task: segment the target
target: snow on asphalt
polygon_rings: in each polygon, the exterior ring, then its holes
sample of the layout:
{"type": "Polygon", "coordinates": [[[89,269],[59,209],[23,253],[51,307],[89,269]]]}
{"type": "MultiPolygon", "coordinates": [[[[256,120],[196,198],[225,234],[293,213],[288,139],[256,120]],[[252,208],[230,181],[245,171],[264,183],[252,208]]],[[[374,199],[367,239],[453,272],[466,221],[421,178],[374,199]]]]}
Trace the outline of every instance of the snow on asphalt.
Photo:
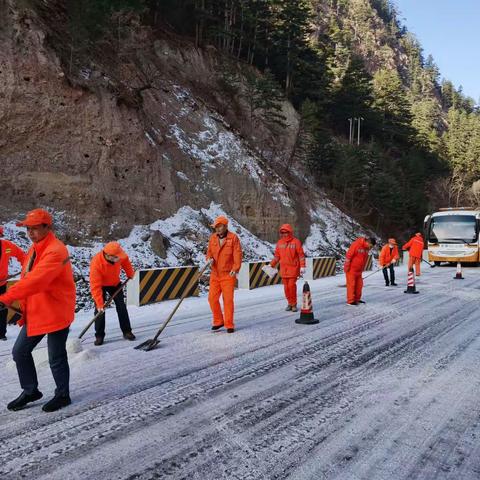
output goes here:
{"type": "MultiPolygon", "coordinates": [[[[0,344],[0,367],[3,375],[0,396],[0,479],[154,479],[249,480],[269,479],[404,480],[480,479],[480,327],[478,308],[480,293],[480,269],[464,269],[465,280],[453,280],[454,268],[426,269],[418,286],[420,295],[404,295],[405,268],[397,268],[400,287],[385,289],[380,273],[366,280],[365,306],[346,307],[342,276],[311,282],[315,312],[321,323],[311,326],[294,324],[295,314],[283,311],[282,286],[237,292],[236,334],[210,331],[209,307],[205,297],[186,300],[155,351],[137,351],[121,337],[114,311],[107,311],[107,344],[94,348],[92,331],[87,334],[82,351],[71,352],[72,406],[50,415],[40,411],[41,401],[20,412],[12,413],[3,407],[20,392],[10,353],[17,327],[9,327],[7,342],[0,344]]],[[[129,307],[138,342],[151,338],[174,304],[170,302],[142,308],[129,307]]],[[[54,390],[43,341],[38,352],[40,388],[48,399],[54,390]]],[[[72,338],[82,329],[91,314],[81,313],[74,323],[72,338]]]]}

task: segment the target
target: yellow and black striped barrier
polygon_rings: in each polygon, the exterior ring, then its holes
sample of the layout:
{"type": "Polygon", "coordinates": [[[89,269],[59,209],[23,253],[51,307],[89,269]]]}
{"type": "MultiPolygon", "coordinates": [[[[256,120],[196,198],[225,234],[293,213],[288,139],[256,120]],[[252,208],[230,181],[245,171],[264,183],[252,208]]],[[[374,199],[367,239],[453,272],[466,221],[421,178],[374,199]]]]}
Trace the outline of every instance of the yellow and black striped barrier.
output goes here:
{"type": "Polygon", "coordinates": [[[336,257],[316,257],[314,258],[307,258],[306,263],[307,271],[305,277],[309,280],[313,280],[324,277],[333,276],[336,274],[336,257]]]}
{"type": "Polygon", "coordinates": [[[259,262],[247,262],[243,263],[238,277],[238,284],[239,288],[250,289],[258,288],[267,286],[276,285],[281,283],[281,278],[278,273],[271,279],[262,269],[263,266],[271,264],[269,261],[261,261],[259,262]]]}
{"type": "MultiPolygon", "coordinates": [[[[21,319],[21,315],[14,311],[10,309],[9,308],[7,315],[7,322],[9,323],[13,322],[17,322],[21,319]]],[[[8,282],[7,283],[7,290],[9,289],[8,288],[16,283],[15,281],[10,281],[8,282]]],[[[17,302],[13,302],[12,306],[18,309],[20,309],[20,304],[17,302]]]]}
{"type": "MultiPolygon", "coordinates": [[[[184,294],[191,281],[197,274],[198,270],[198,266],[190,266],[186,267],[178,267],[140,270],[135,273],[135,277],[127,284],[127,304],[140,306],[160,302],[166,300],[178,299],[184,294]]],[[[198,282],[194,282],[185,296],[199,296],[198,282]]]]}

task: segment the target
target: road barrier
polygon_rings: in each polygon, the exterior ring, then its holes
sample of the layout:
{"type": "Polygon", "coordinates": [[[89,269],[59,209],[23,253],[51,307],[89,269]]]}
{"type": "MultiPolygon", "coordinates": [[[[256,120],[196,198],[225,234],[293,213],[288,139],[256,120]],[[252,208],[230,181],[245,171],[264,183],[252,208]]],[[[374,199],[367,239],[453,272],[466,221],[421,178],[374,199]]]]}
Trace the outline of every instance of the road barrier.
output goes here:
{"type": "Polygon", "coordinates": [[[306,258],[306,266],[307,270],[305,275],[305,279],[312,280],[329,276],[334,276],[336,273],[336,257],[314,257],[312,258],[306,258]]]}
{"type": "Polygon", "coordinates": [[[267,286],[276,285],[281,283],[281,278],[278,273],[271,279],[262,269],[263,266],[270,265],[270,261],[260,261],[256,262],[243,262],[238,277],[238,287],[242,289],[253,289],[267,286]]]}
{"type": "MultiPolygon", "coordinates": [[[[198,271],[198,266],[189,266],[187,267],[178,267],[151,269],[140,270],[136,272],[134,277],[127,285],[127,304],[130,305],[142,306],[167,300],[177,299],[181,297],[191,280],[198,271]]],[[[189,290],[186,296],[199,296],[198,281],[189,290]]]]}
{"type": "MultiPolygon", "coordinates": [[[[254,262],[243,262],[238,277],[238,287],[242,289],[252,289],[279,284],[283,282],[278,272],[272,279],[261,269],[264,265],[270,265],[270,261],[256,261],[254,262]]],[[[336,275],[336,259],[333,257],[314,257],[306,259],[306,272],[304,278],[307,280],[313,280],[324,277],[336,275]]]]}

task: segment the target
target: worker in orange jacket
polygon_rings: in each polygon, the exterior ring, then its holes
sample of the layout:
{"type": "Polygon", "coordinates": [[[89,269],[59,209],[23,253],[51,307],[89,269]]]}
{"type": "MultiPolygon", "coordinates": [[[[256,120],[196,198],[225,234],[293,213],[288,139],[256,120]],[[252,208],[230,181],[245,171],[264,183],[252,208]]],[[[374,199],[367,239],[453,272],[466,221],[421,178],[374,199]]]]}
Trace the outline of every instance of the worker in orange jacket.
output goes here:
{"type": "Polygon", "coordinates": [[[212,265],[208,300],[213,314],[213,321],[212,330],[217,330],[224,326],[226,327],[228,333],[234,333],[234,292],[236,277],[240,269],[242,260],[242,251],[239,239],[236,235],[228,230],[228,219],[223,216],[218,216],[212,225],[216,232],[211,235],[206,256],[207,260],[212,260],[212,265]],[[224,312],[222,312],[219,300],[221,294],[223,300],[224,312]]]}
{"type": "Polygon", "coordinates": [[[423,254],[424,244],[424,240],[422,234],[418,231],[408,242],[403,245],[402,250],[408,250],[409,254],[408,271],[412,270],[415,264],[415,272],[416,276],[421,276],[421,263],[423,254]]]}
{"type": "Polygon", "coordinates": [[[366,303],[361,299],[362,295],[363,283],[362,273],[366,266],[370,250],[376,243],[375,238],[367,238],[361,237],[354,241],[348,250],[346,255],[346,259],[344,265],[344,271],[346,275],[347,293],[347,305],[354,306],[360,304],[366,303]]]}
{"type": "MultiPolygon", "coordinates": [[[[110,242],[105,245],[103,249],[92,258],[90,266],[90,289],[95,305],[95,314],[102,313],[95,321],[95,338],[94,345],[99,346],[103,344],[105,335],[105,319],[104,304],[108,293],[111,297],[121,286],[120,275],[122,268],[129,279],[133,278],[135,272],[128,256],[118,242],[110,242]]],[[[132,331],[127,308],[125,303],[123,290],[114,297],[114,299],[119,323],[125,339],[132,341],[136,338],[132,331]]]]}
{"type": "Polygon", "coordinates": [[[16,411],[23,408],[29,403],[40,399],[43,395],[38,389],[38,381],[32,351],[46,334],[50,367],[56,384],[55,396],[41,408],[50,413],[70,404],[69,381],[70,374],[66,346],[69,328],[74,319],[76,295],[72,268],[67,247],[54,235],[52,217],[46,210],[38,209],[29,212],[24,220],[16,224],[27,227],[27,233],[33,244],[28,252],[22,268],[21,279],[0,296],[0,303],[10,306],[15,301],[20,301],[23,314],[19,323],[22,327],[13,348],[13,358],[16,365],[21,386],[23,390],[20,396],[8,404],[7,409],[16,411]]]}
{"type": "MultiPolygon", "coordinates": [[[[9,276],[9,264],[12,257],[16,258],[20,264],[23,264],[26,255],[24,251],[12,242],[2,238],[4,234],[4,228],[0,225],[0,295],[5,293],[7,289],[7,283],[9,276]]],[[[7,309],[0,310],[0,340],[7,340],[6,334],[7,328],[7,309]]]]}
{"type": "Polygon", "coordinates": [[[288,224],[284,224],[279,228],[280,238],[276,246],[273,259],[270,264],[273,268],[280,262],[280,274],[284,288],[284,292],[288,303],[285,310],[290,311],[297,312],[297,287],[296,282],[299,277],[304,275],[305,271],[305,255],[300,240],[294,237],[292,227],[288,224]]]}
{"type": "Polygon", "coordinates": [[[388,285],[397,286],[395,279],[394,265],[399,259],[399,255],[397,243],[395,238],[389,238],[387,243],[382,249],[380,253],[379,260],[379,264],[383,269],[383,273],[386,287],[390,286],[388,285]],[[388,270],[390,271],[390,277],[389,279],[388,270]]]}

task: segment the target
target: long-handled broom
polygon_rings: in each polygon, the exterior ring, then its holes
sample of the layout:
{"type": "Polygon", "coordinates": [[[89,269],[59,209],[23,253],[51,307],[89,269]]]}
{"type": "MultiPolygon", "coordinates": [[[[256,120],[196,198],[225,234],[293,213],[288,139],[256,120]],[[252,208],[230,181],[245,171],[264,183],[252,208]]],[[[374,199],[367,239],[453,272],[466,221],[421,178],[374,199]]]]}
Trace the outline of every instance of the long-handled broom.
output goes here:
{"type": "MultiPolygon", "coordinates": [[[[365,276],[363,279],[364,280],[377,273],[383,270],[384,267],[383,266],[365,276]]],[[[337,286],[345,288],[346,286],[346,284],[340,284],[337,286]]]]}
{"type": "Polygon", "coordinates": [[[186,297],[195,283],[197,282],[211,263],[210,259],[204,266],[190,281],[172,312],[159,329],[153,339],[148,340],[134,347],[134,349],[148,351],[153,350],[159,343],[158,338],[173,317],[183,301],[186,297]]]}
{"type": "MultiPolygon", "coordinates": [[[[113,301],[116,296],[117,295],[121,292],[130,279],[126,279],[123,283],[122,282],[118,288],[103,305],[103,310],[105,310],[113,301]]],[[[82,331],[78,337],[80,340],[97,319],[99,317],[104,313],[103,311],[99,311],[86,326],[82,331]]]]}
{"type": "Polygon", "coordinates": [[[435,268],[436,266],[437,265],[433,264],[422,258],[421,260],[427,264],[432,268],[435,268]]]}

